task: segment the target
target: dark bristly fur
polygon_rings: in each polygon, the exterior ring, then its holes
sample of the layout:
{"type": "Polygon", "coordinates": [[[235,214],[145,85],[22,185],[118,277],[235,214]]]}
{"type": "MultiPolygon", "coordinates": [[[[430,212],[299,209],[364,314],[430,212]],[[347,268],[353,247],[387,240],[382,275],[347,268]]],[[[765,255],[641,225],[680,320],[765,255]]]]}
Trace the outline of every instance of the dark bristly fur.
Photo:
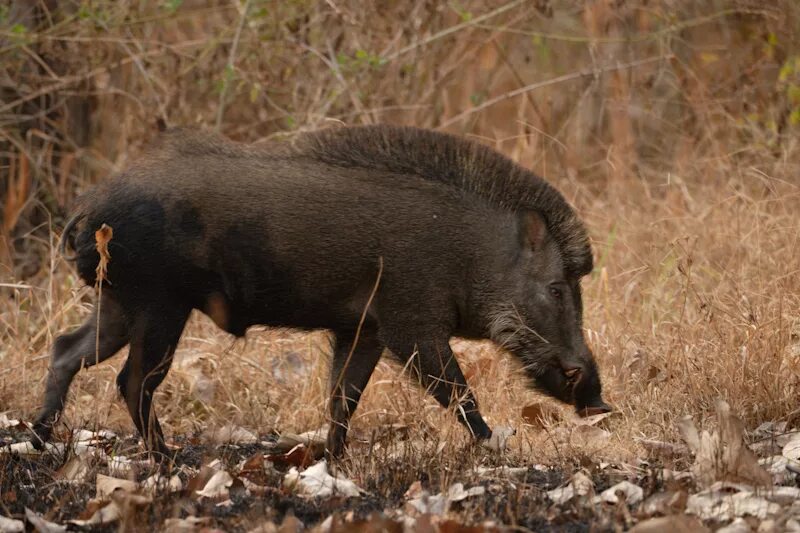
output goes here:
{"type": "Polygon", "coordinates": [[[44,404],[34,426],[41,447],[64,405],[71,380],[80,369],[108,359],[128,344],[131,350],[116,382],[137,428],[151,453],[168,453],[152,404],[153,393],[166,375],[189,313],[195,308],[205,313],[223,330],[240,337],[253,325],[330,330],[334,339],[331,372],[329,452],[333,457],[343,453],[348,424],[359,398],[384,350],[409,368],[442,406],[451,407],[476,439],[490,438],[491,434],[448,343],[452,336],[491,339],[518,358],[532,385],[587,414],[605,410],[596,363],[583,338],[580,278],[591,270],[592,258],[585,229],[563,197],[548,183],[486,147],[455,137],[418,129],[376,126],[338,129],[302,135],[294,142],[249,147],[213,134],[181,129],[166,130],[135,165],[87,194],[66,226],[62,241],[75,249],[76,270],[87,284],[94,285],[99,258],[94,234],[104,223],[114,230],[101,301],[84,325],[54,342],[44,404]]]}
{"type": "Polygon", "coordinates": [[[479,195],[505,209],[515,211],[523,209],[537,211],[544,217],[549,231],[562,250],[567,270],[577,276],[589,274],[593,267],[593,259],[587,231],[575,212],[559,191],[543,179],[494,150],[476,142],[444,133],[411,127],[385,125],[330,128],[303,135],[295,143],[297,153],[308,155],[332,164],[410,174],[451,185],[479,195]]]}

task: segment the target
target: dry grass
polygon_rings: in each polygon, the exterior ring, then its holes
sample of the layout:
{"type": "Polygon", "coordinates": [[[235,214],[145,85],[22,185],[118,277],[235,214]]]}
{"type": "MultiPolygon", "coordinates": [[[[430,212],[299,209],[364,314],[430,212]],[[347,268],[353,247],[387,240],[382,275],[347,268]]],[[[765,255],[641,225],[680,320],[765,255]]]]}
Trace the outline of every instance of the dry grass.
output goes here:
{"type": "MultiPolygon", "coordinates": [[[[490,424],[516,427],[509,461],[559,463],[583,456],[629,461],[645,455],[637,437],[678,440],[676,419],[688,414],[705,421],[713,416],[713,400],[723,397],[751,428],[766,420],[797,420],[800,394],[800,135],[800,11],[791,0],[772,7],[733,0],[706,7],[690,2],[552,2],[553,14],[523,2],[468,1],[450,4],[413,1],[365,6],[357,2],[186,2],[178,9],[98,2],[64,17],[65,22],[22,31],[6,25],[0,46],[5,74],[26,84],[1,87],[0,121],[5,207],[0,274],[0,408],[30,418],[39,404],[48,347],[56,335],[85,318],[91,296],[54,250],[54,235],[77,190],[132,161],[160,115],[175,124],[218,125],[233,138],[256,140],[323,125],[329,118],[355,124],[382,121],[438,127],[478,137],[548,177],[575,204],[592,232],[598,269],[584,280],[587,334],[600,365],[609,401],[619,408],[610,445],[569,443],[555,422],[545,430],[524,424],[520,407],[542,399],[525,388],[512,361],[489,344],[453,343],[490,424]],[[575,72],[588,74],[503,99],[499,97],[522,87],[575,72]],[[608,67],[645,58],[660,58],[644,65],[604,73],[608,67]],[[81,102],[88,102],[92,113],[80,116],[81,102]],[[475,107],[496,97],[499,102],[481,109],[475,107]]],[[[169,433],[185,434],[230,421],[260,432],[314,429],[325,422],[328,342],[324,335],[252,330],[245,341],[235,341],[196,315],[183,336],[176,367],[158,393],[157,406],[169,433]]],[[[463,430],[394,367],[381,362],[355,417],[354,431],[365,438],[389,424],[407,425],[411,440],[446,441],[461,450],[468,443],[463,430]]],[[[112,383],[123,358],[119,358],[78,376],[65,419],[71,425],[132,429],[112,383]]]]}

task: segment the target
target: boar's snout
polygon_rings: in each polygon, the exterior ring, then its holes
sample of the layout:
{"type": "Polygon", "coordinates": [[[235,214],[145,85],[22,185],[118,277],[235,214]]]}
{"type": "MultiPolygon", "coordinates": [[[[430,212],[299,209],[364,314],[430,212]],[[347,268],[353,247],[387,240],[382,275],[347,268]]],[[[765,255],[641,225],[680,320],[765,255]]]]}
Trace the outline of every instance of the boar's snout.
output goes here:
{"type": "Polygon", "coordinates": [[[614,409],[602,399],[602,389],[600,380],[596,365],[593,358],[590,354],[586,359],[587,364],[572,365],[568,368],[564,368],[564,373],[569,379],[572,386],[572,392],[573,402],[576,408],[576,412],[583,417],[610,412],[614,409]]]}

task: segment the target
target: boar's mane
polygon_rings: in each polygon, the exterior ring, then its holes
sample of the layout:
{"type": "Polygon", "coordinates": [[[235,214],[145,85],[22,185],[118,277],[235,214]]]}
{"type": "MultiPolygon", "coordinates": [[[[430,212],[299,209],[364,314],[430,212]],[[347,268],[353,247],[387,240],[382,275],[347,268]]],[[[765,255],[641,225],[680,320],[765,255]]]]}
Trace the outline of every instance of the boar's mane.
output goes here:
{"type": "Polygon", "coordinates": [[[542,178],[494,150],[476,142],[444,133],[410,127],[383,125],[332,128],[304,134],[294,144],[296,152],[333,165],[376,169],[405,174],[414,174],[428,180],[444,183],[481,196],[493,204],[508,210],[535,210],[544,217],[549,231],[558,244],[563,256],[566,270],[577,276],[587,275],[593,268],[592,252],[586,228],[560,192],[542,178]]]}
{"type": "Polygon", "coordinates": [[[172,128],[161,134],[155,144],[155,153],[193,155],[211,155],[236,158],[291,157],[307,157],[330,165],[380,170],[401,174],[408,174],[452,186],[484,198],[492,204],[511,211],[530,210],[538,212],[545,220],[549,231],[561,250],[566,271],[576,276],[587,275],[593,268],[592,252],[586,228],[561,193],[545,180],[496,151],[477,142],[445,133],[405,126],[375,125],[330,128],[302,134],[291,143],[270,143],[262,145],[248,145],[231,141],[217,134],[184,128],[172,128]]]}

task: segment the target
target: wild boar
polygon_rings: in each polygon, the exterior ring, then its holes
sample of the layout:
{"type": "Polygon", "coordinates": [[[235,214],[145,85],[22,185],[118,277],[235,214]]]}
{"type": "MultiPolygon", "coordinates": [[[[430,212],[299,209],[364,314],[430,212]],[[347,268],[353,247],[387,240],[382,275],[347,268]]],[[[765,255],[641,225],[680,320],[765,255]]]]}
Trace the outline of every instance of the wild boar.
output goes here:
{"type": "Polygon", "coordinates": [[[583,337],[580,279],[592,270],[592,254],[585,227],[559,192],[546,181],[489,148],[455,136],[414,128],[381,125],[330,129],[304,134],[292,142],[260,147],[236,143],[216,135],[183,129],[166,130],[134,166],[87,194],[61,236],[74,248],[78,275],[94,286],[99,258],[94,234],[104,223],[113,229],[106,275],[98,307],[78,330],[57,338],[54,344],[43,406],[34,427],[39,446],[50,437],[53,424],[64,405],[70,382],[79,370],[107,359],[128,344],[131,350],[116,382],[134,423],[151,454],[167,454],[163,434],[151,405],[153,393],[166,375],[189,313],[198,308],[231,335],[242,336],[253,325],[330,330],[333,340],[328,453],[335,458],[343,453],[350,418],[383,350],[408,367],[443,407],[454,407],[459,419],[477,439],[488,439],[491,434],[448,343],[451,336],[492,340],[520,360],[533,386],[586,414],[605,411],[597,365],[583,337]]]}

